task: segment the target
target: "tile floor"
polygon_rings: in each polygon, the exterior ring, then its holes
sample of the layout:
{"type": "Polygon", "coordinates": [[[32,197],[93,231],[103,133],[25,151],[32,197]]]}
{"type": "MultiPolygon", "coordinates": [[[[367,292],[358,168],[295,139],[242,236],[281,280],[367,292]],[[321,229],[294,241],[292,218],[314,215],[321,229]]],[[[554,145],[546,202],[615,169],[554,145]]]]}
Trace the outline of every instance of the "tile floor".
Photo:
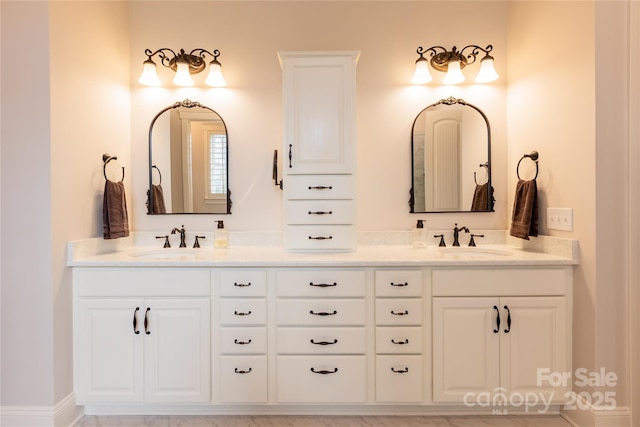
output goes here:
{"type": "Polygon", "coordinates": [[[572,425],[559,416],[545,415],[543,416],[84,416],[74,427],[568,427],[572,425]]]}

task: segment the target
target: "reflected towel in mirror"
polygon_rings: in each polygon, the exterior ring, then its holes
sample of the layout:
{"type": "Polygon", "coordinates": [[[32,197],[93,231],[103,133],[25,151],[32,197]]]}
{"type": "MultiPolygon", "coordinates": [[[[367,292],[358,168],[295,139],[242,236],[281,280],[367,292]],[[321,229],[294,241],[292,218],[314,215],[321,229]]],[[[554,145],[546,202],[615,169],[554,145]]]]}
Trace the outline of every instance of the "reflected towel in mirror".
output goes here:
{"type": "Polygon", "coordinates": [[[162,214],[166,213],[166,209],[165,204],[163,190],[161,185],[156,185],[152,185],[153,197],[153,213],[158,214],[162,214]]]}
{"type": "Polygon", "coordinates": [[[491,191],[489,191],[489,183],[476,185],[470,210],[473,211],[489,211],[489,197],[493,198],[493,187],[491,187],[491,191]]]}
{"type": "Polygon", "coordinates": [[[114,239],[129,236],[129,230],[127,209],[124,184],[122,181],[115,182],[106,179],[103,200],[103,233],[104,239],[114,239]]]}
{"type": "Polygon", "coordinates": [[[510,235],[516,237],[529,240],[529,236],[538,236],[538,217],[537,194],[537,184],[535,179],[530,181],[519,180],[516,187],[513,209],[512,220],[510,235]]]}

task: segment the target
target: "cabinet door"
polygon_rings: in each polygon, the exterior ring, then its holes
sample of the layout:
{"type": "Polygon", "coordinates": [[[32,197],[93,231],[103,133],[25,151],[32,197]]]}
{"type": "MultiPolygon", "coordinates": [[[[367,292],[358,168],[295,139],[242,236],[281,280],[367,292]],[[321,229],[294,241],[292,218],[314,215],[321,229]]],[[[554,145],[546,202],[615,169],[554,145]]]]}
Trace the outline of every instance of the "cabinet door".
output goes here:
{"type": "Polygon", "coordinates": [[[518,393],[523,395],[527,393],[544,394],[546,399],[553,398],[554,402],[564,401],[564,393],[570,389],[570,379],[565,386],[553,387],[546,381],[538,381],[538,370],[541,370],[541,378],[552,373],[564,373],[570,371],[567,349],[567,317],[565,297],[512,297],[510,298],[501,298],[500,307],[503,321],[501,327],[501,372],[502,386],[510,393],[518,393]],[[510,328],[507,322],[510,316],[510,328]]]}
{"type": "Polygon", "coordinates": [[[330,173],[352,173],[355,137],[354,105],[355,101],[355,65],[357,54],[348,52],[342,55],[333,55],[281,53],[283,72],[283,86],[285,125],[285,141],[284,153],[290,157],[285,162],[284,168],[287,174],[330,173]]]}
{"type": "Polygon", "coordinates": [[[496,322],[497,316],[498,298],[476,298],[438,297],[433,299],[433,402],[454,402],[463,403],[467,393],[491,392],[500,386],[499,379],[500,336],[496,322]]]}
{"type": "Polygon", "coordinates": [[[149,319],[145,337],[145,389],[146,400],[152,402],[208,402],[210,397],[210,299],[146,299],[145,315],[149,319]]]}
{"type": "Polygon", "coordinates": [[[76,309],[74,353],[75,392],[79,403],[90,402],[141,402],[143,398],[143,323],[143,299],[102,299],[80,299],[76,301],[76,309]]]}

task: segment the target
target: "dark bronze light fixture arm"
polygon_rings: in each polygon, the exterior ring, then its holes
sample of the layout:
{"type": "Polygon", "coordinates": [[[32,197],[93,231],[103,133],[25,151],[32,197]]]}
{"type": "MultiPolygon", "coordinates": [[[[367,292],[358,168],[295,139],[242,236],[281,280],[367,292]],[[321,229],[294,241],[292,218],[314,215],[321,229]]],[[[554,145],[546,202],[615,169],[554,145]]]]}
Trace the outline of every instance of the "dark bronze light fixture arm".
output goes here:
{"type": "Polygon", "coordinates": [[[493,49],[493,45],[489,45],[485,48],[475,45],[468,45],[458,51],[456,46],[453,46],[451,50],[449,50],[441,46],[433,46],[425,50],[422,46],[417,47],[417,52],[420,56],[417,61],[426,60],[424,56],[425,54],[430,53],[430,64],[435,70],[446,72],[449,64],[452,60],[456,60],[460,61],[460,68],[463,68],[467,65],[475,62],[480,52],[485,52],[485,57],[490,57],[489,53],[493,49]],[[464,53],[469,50],[471,50],[469,54],[464,53]]]}
{"type": "Polygon", "coordinates": [[[152,52],[150,49],[145,49],[145,53],[148,57],[148,61],[152,61],[151,58],[157,55],[160,59],[162,65],[175,71],[177,68],[177,62],[183,61],[189,65],[189,70],[192,75],[203,71],[206,66],[205,59],[207,54],[213,58],[212,63],[220,65],[219,61],[216,59],[220,56],[220,52],[217,48],[211,52],[205,49],[199,48],[193,49],[191,52],[187,53],[182,48],[176,55],[176,52],[169,48],[162,48],[152,52]]]}

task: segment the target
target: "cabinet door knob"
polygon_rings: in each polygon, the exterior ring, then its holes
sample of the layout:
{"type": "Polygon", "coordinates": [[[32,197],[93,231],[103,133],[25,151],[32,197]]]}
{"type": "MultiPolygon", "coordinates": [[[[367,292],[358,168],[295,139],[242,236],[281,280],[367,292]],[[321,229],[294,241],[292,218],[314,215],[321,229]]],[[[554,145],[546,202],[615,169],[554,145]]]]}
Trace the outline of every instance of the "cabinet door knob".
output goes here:
{"type": "Polygon", "coordinates": [[[499,333],[500,325],[500,315],[498,307],[494,305],[493,308],[495,309],[496,313],[496,329],[492,330],[494,331],[492,332],[496,334],[499,333]]]}
{"type": "Polygon", "coordinates": [[[507,315],[507,329],[504,330],[504,333],[509,333],[511,328],[511,321],[510,310],[508,306],[506,304],[503,308],[507,310],[508,317],[507,315]]]}

